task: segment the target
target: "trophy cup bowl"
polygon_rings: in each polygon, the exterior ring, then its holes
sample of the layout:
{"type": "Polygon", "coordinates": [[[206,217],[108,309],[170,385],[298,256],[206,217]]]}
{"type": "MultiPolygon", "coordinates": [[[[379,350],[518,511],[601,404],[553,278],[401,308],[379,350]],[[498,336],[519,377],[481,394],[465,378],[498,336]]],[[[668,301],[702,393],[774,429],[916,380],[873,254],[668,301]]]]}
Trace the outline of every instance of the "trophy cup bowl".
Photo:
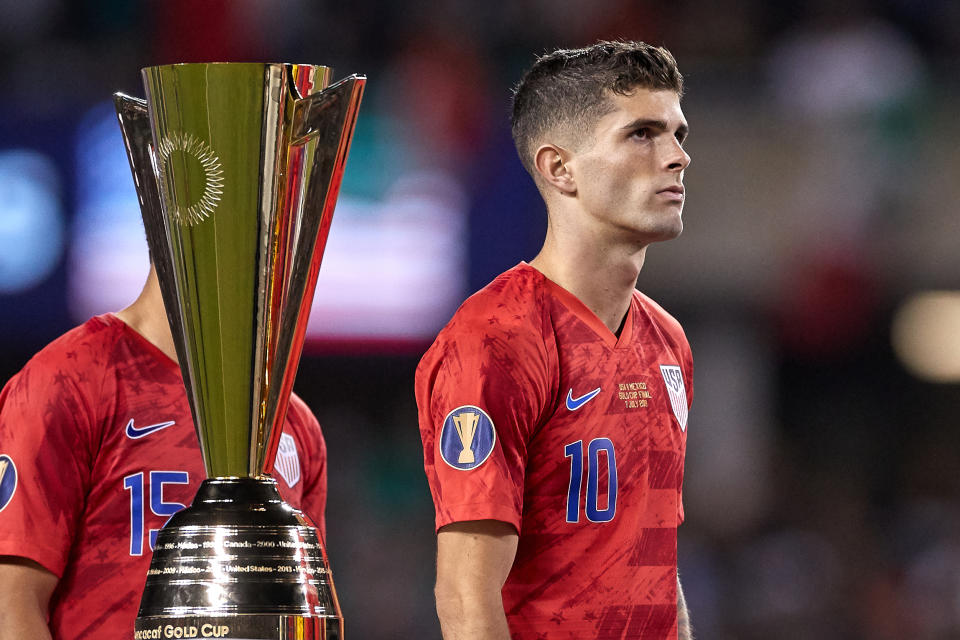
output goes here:
{"type": "Polygon", "coordinates": [[[311,65],[230,63],[164,65],[142,69],[147,100],[115,94],[116,108],[141,207],[151,257],[157,271],[207,474],[191,506],[175,514],[158,535],[136,623],[134,638],[342,639],[343,623],[322,541],[303,514],[284,503],[268,471],[272,470],[305,334],[310,306],[366,78],[353,75],[329,87],[330,68],[311,65]]]}

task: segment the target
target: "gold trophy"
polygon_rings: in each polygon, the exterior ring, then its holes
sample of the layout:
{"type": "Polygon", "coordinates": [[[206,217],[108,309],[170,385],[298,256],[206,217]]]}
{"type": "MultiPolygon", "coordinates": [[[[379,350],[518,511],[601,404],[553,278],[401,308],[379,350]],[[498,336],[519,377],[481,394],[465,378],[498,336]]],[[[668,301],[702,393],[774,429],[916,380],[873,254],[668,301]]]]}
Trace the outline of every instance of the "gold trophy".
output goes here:
{"type": "Polygon", "coordinates": [[[115,94],[116,107],[142,211],[152,259],[157,270],[207,474],[191,506],[175,515],[158,535],[136,624],[134,638],[342,639],[343,623],[321,540],[302,514],[282,501],[270,475],[304,340],[311,302],[366,78],[354,75],[328,87],[331,69],[315,65],[217,63],[168,65],[142,69],[147,100],[115,94]]]}
{"type": "Polygon", "coordinates": [[[479,414],[470,412],[466,412],[453,417],[456,430],[460,441],[462,445],[462,449],[458,457],[458,464],[473,464],[475,461],[475,456],[471,447],[479,420],[479,414]]]}

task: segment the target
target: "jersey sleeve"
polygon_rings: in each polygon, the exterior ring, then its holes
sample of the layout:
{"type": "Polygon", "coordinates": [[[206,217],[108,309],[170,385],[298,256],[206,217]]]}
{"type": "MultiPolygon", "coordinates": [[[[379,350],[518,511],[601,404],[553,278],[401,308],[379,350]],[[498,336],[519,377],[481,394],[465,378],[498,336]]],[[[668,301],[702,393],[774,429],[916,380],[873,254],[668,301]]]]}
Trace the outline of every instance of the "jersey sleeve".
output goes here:
{"type": "MultiPolygon", "coordinates": [[[[691,349],[681,328],[680,331],[679,349],[682,357],[681,366],[684,380],[688,412],[688,416],[692,405],[694,391],[693,376],[693,361],[691,349]]],[[[677,501],[678,509],[677,520],[678,524],[682,524],[685,518],[683,503],[683,493],[682,489],[685,464],[686,439],[684,439],[684,454],[680,462],[680,480],[678,484],[678,492],[677,501]]]]}
{"type": "Polygon", "coordinates": [[[303,489],[299,507],[319,530],[322,539],[326,540],[325,521],[325,510],[327,498],[327,449],[320,425],[309,407],[298,396],[292,395],[287,421],[295,422],[298,438],[304,448],[303,465],[303,489]]]}
{"type": "MultiPolygon", "coordinates": [[[[682,373],[688,413],[692,407],[692,403],[694,390],[693,379],[694,368],[692,352],[684,331],[680,323],[657,303],[639,292],[635,292],[634,296],[647,311],[652,314],[660,328],[663,338],[677,358],[682,373]]],[[[680,476],[677,486],[677,521],[680,525],[684,520],[683,496],[682,492],[686,446],[686,434],[684,435],[682,447],[680,451],[679,472],[680,476]]]]}
{"type": "Polygon", "coordinates": [[[0,555],[12,555],[32,559],[61,578],[64,571],[89,489],[91,472],[95,455],[96,400],[83,392],[83,381],[96,373],[90,369],[81,371],[69,366],[69,360],[60,362],[38,355],[7,384],[0,395],[0,455],[5,462],[0,493],[0,555]]]}
{"type": "Polygon", "coordinates": [[[489,320],[460,324],[454,319],[423,358],[417,370],[416,391],[425,469],[436,511],[436,528],[458,521],[491,519],[507,522],[520,530],[528,442],[541,419],[551,396],[548,364],[549,352],[540,333],[523,326],[504,326],[489,320]]]}

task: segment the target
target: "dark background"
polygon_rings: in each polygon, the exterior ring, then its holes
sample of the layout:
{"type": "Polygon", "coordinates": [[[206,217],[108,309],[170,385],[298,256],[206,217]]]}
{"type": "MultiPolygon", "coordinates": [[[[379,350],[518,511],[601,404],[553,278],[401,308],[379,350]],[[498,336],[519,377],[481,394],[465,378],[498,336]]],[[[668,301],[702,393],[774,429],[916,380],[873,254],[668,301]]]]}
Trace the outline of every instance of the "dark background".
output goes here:
{"type": "MultiPolygon", "coordinates": [[[[960,159],[957,115],[960,104],[960,5],[951,1],[652,2],[617,0],[378,2],[236,1],[0,0],[0,148],[30,148],[48,155],[61,174],[65,233],[70,234],[76,186],[72,139],[81,115],[117,90],[142,96],[137,72],[141,66],[182,61],[240,60],[318,62],[371,78],[360,119],[390,115],[415,142],[373,166],[355,153],[346,171],[368,175],[409,165],[443,168],[469,196],[466,266],[464,295],[538,250],[544,211],[511,146],[507,124],[509,89],[537,53],[605,38],[641,39],[671,48],[687,78],[686,114],[691,126],[685,233],[677,241],[651,248],[638,286],[669,309],[685,326],[694,351],[696,391],[690,420],[685,499],[687,520],[680,533],[680,570],[698,637],[705,639],[800,638],[940,639],[960,637],[960,452],[956,433],[960,393],[955,370],[935,382],[916,365],[906,366],[892,337],[905,304],[921,291],[960,289],[960,159]]],[[[439,638],[432,600],[434,541],[431,504],[423,472],[411,376],[428,340],[413,340],[386,350],[361,343],[353,353],[314,343],[302,362],[296,390],[313,407],[325,429],[330,458],[329,550],[350,638],[439,638]]],[[[68,245],[38,284],[0,296],[0,372],[6,380],[35,350],[84,318],[71,317],[67,303],[68,245]]],[[[956,363],[958,323],[939,342],[939,361],[956,363]]],[[[933,335],[935,331],[904,325],[909,336],[933,335]]]]}

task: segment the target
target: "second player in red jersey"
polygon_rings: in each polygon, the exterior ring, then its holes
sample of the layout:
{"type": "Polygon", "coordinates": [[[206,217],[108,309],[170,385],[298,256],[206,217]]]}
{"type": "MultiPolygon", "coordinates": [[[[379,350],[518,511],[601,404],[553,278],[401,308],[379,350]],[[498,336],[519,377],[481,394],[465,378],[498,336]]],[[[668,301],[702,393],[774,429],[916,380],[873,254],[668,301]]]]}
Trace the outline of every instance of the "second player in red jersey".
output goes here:
{"type": "Polygon", "coordinates": [[[677,570],[677,528],[683,519],[682,486],[688,415],[692,394],[692,355],[679,323],[634,287],[649,244],[679,235],[684,192],[681,179],[690,159],[681,147],[688,128],[678,104],[683,84],[670,53],[641,43],[605,43],[579,50],[558,51],[541,58],[523,79],[514,99],[514,135],[520,155],[545,199],[549,223],[544,247],[535,259],[507,271],[463,304],[419,364],[416,387],[426,473],[435,504],[438,535],[437,610],[446,640],[657,639],[692,637],[677,570]]]}
{"type": "MultiPolygon", "coordinates": [[[[4,621],[3,637],[71,639],[130,638],[158,530],[178,510],[189,504],[206,475],[179,366],[170,356],[173,350],[154,274],[139,301],[123,312],[94,317],[42,349],[4,388],[0,398],[0,616],[4,621]]],[[[283,498],[306,514],[323,533],[326,495],[326,447],[317,421],[301,399],[292,397],[273,471],[283,498]]]]}
{"type": "Polygon", "coordinates": [[[513,639],[621,637],[631,628],[663,639],[676,632],[676,528],[682,520],[681,492],[687,411],[692,389],[692,358],[680,326],[656,304],[637,291],[619,337],[606,328],[579,300],[524,263],[507,272],[465,303],[419,365],[417,393],[423,416],[422,428],[427,472],[437,508],[436,528],[459,521],[495,519],[510,523],[520,534],[520,545],[502,593],[513,639]],[[457,420],[473,424],[471,436],[457,430],[457,420]],[[466,449],[472,462],[460,462],[466,449]]]}

